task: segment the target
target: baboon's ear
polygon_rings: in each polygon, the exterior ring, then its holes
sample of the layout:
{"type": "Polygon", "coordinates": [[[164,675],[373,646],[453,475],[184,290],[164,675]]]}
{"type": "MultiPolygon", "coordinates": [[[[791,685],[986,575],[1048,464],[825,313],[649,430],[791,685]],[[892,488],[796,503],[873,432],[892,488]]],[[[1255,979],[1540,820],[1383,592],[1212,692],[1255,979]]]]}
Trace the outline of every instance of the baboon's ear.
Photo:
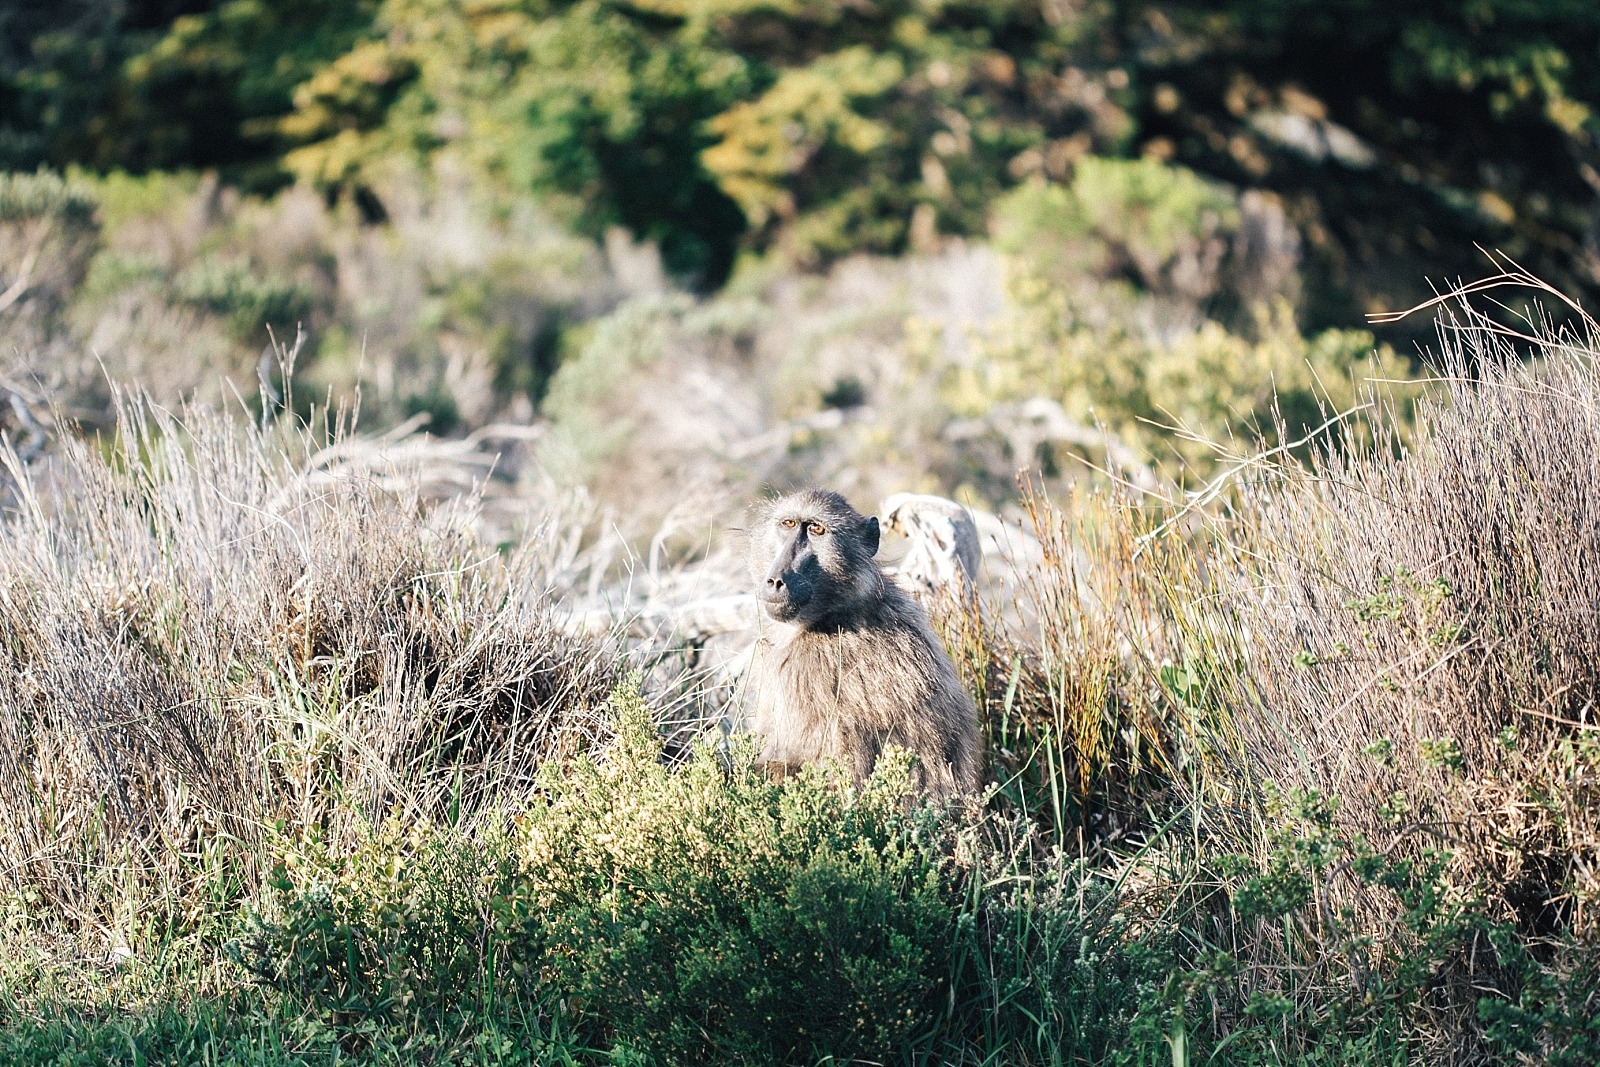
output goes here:
{"type": "Polygon", "coordinates": [[[880,544],[880,529],[877,517],[869,515],[861,527],[861,540],[865,553],[869,558],[876,555],[880,544]]]}

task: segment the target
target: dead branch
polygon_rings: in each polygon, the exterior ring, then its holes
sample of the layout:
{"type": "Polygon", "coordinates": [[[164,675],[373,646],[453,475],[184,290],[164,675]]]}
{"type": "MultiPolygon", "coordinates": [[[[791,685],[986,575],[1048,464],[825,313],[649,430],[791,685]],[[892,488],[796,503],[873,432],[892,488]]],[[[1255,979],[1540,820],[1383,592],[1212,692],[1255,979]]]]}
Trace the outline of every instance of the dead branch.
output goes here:
{"type": "Polygon", "coordinates": [[[4,312],[20,300],[28,291],[41,249],[52,225],[52,219],[45,217],[40,223],[30,241],[19,268],[18,274],[12,283],[0,296],[0,313],[4,312]]]}

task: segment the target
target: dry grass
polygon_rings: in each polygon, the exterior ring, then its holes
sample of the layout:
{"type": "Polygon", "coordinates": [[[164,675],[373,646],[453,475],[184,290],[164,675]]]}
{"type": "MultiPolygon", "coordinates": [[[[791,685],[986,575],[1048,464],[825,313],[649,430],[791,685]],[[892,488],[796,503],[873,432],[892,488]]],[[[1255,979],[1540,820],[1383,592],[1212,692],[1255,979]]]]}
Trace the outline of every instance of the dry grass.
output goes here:
{"type": "Polygon", "coordinates": [[[1596,929],[1600,899],[1600,720],[1593,703],[1600,686],[1600,587],[1595,568],[1600,540],[1600,374],[1594,340],[1543,330],[1529,361],[1485,318],[1463,305],[1442,328],[1438,391],[1420,403],[1409,447],[1331,448],[1312,472],[1283,470],[1242,495],[1236,517],[1224,527],[1231,543],[1227,583],[1248,663],[1228,694],[1239,747],[1221,777],[1242,792],[1263,775],[1340,797],[1342,824],[1376,842],[1409,852],[1428,845],[1450,849],[1465,883],[1530,932],[1596,929]]]}
{"type": "Polygon", "coordinates": [[[374,461],[331,466],[306,437],[245,431],[235,420],[194,410],[176,414],[128,399],[111,440],[65,440],[50,464],[26,468],[5,453],[11,513],[0,527],[0,816],[0,890],[27,890],[70,917],[100,926],[107,901],[137,899],[158,885],[165,900],[195,900],[193,880],[216,875],[209,858],[220,849],[248,865],[256,844],[275,821],[338,838],[356,821],[390,814],[459,819],[526,794],[543,759],[588,748],[607,732],[599,707],[613,684],[614,658],[602,645],[571,638],[551,618],[560,531],[532,516],[523,544],[503,554],[473,535],[470,505],[426,507],[415,494],[379,488],[374,461]]]}
{"type": "MultiPolygon", "coordinates": [[[[1552,1014],[1591,999],[1600,872],[1600,580],[1600,378],[1594,337],[1542,332],[1516,340],[1464,307],[1447,325],[1435,388],[1404,420],[1382,401],[1306,467],[1279,451],[1255,457],[1195,508],[1156,507],[1089,484],[1054,497],[1025,486],[1015,574],[988,582],[982,604],[946,605],[939,621],[982,708],[999,806],[1030,817],[1027,863],[1105,881],[1129,940],[1173,975],[1143,994],[1152,1019],[1174,1004],[1210,1017],[1192,1023],[1248,1062],[1276,1063],[1373,1032],[1427,1062],[1485,1062],[1495,1055],[1479,998],[1512,1005],[1537,975],[1527,1047],[1561,1050],[1552,1014]]],[[[637,616],[737,587],[737,537],[710,532],[690,563],[676,562],[670,522],[637,558],[617,536],[583,542],[578,528],[525,493],[528,533],[501,547],[513,497],[486,523],[470,487],[488,469],[477,438],[445,443],[247,427],[237,418],[122,401],[115,438],[69,439],[30,466],[5,452],[0,540],[0,816],[0,893],[114,946],[150,942],[152,927],[192,929],[205,909],[249,899],[262,885],[257,850],[313,841],[335,867],[372,824],[446,822],[476,833],[478,814],[525,810],[540,764],[604,744],[620,652],[569,621],[637,616]],[[462,480],[395,469],[448,456],[470,490],[454,503],[429,496],[462,480]]],[[[635,644],[657,720],[680,742],[718,711],[738,719],[737,691],[711,649],[653,632],[635,644]]]]}
{"type": "MultiPolygon", "coordinates": [[[[1443,322],[1434,388],[1403,417],[1380,382],[1365,421],[1326,441],[1310,467],[1270,454],[1245,464],[1205,511],[1144,507],[1110,493],[1080,492],[1061,502],[1025,495],[1027,518],[1043,552],[1023,583],[1022,628],[997,624],[1003,605],[945,619],[945,631],[985,709],[993,775],[1008,796],[1069,853],[1139,839],[1151,850],[1124,874],[1152,900],[1158,927],[1177,909],[1197,978],[1195,996],[1218,1032],[1252,1026],[1281,1003],[1286,1049],[1322,1027],[1395,1033],[1376,1013],[1402,988],[1417,997],[1402,1042],[1426,1062],[1481,1062],[1496,1055],[1477,1005],[1498,990],[1513,1001],[1529,958],[1547,961],[1545,1010],[1582,1001],[1600,915],[1600,579],[1600,378],[1595,338],[1542,326],[1515,338],[1463,303],[1443,322]]],[[[1536,1047],[1563,1055],[1567,1038],[1545,1035],[1536,1047]]]]}
{"type": "Polygon", "coordinates": [[[1265,783],[1338,797],[1340,829],[1403,855],[1447,848],[1465,885],[1529,931],[1594,930],[1600,896],[1600,626],[1600,585],[1594,568],[1600,543],[1600,385],[1594,339],[1549,329],[1521,338],[1530,360],[1495,323],[1463,304],[1444,325],[1435,388],[1402,417],[1380,391],[1366,420],[1328,440],[1310,467],[1275,457],[1245,465],[1211,512],[1147,508],[1107,491],[1078,491],[1062,504],[1025,492],[1024,510],[1043,555],[1023,581],[1026,627],[1010,629],[952,617],[946,628],[976,690],[986,694],[996,767],[1009,773],[1043,759],[1051,766],[1041,784],[1062,792],[1080,822],[1116,811],[1129,818],[1169,787],[1197,802],[1211,830],[1245,851],[1264,840],[1265,783]]]}
{"type": "Polygon", "coordinates": [[[1075,853],[1098,848],[1148,828],[1151,813],[1173,803],[1172,783],[1189,758],[1186,747],[1203,724],[1188,719],[1181,697],[1169,688],[1191,633],[1203,629],[1202,613],[1186,610],[1185,593],[1200,587],[1195,547],[1175,538],[1141,554],[1140,536],[1159,518],[1115,489],[1080,487],[1059,503],[1025,479],[1018,533],[1038,549],[1025,557],[1012,581],[993,583],[1012,603],[986,598],[975,611],[947,608],[935,614],[969,685],[979,697],[992,776],[1005,796],[1044,828],[1044,838],[1075,853]]]}

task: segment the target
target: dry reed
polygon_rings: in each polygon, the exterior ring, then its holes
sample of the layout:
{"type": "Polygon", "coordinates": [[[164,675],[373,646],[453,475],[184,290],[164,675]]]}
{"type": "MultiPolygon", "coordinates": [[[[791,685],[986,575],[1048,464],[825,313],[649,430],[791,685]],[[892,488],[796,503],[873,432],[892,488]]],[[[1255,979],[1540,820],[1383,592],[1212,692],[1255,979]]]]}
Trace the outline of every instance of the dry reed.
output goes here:
{"type": "Polygon", "coordinates": [[[603,644],[568,636],[551,615],[560,531],[532,516],[522,545],[504,553],[473,534],[471,502],[429,507],[413,492],[381,488],[372,457],[331,470],[302,434],[248,429],[241,420],[195,410],[176,413],[131,398],[122,402],[114,438],[63,441],[52,459],[25,468],[12,453],[1,455],[13,505],[0,526],[0,817],[0,891],[27,889],[67,916],[101,925],[106,901],[142,896],[137,887],[163,887],[160,898],[189,900],[188,882],[216,873],[207,859],[221,849],[243,864],[242,885],[257,884],[250,860],[265,831],[276,823],[339,838],[351,821],[385,816],[467,818],[486,805],[515,804],[544,759],[588,748],[607,734],[602,704],[614,681],[614,656],[603,644]]]}

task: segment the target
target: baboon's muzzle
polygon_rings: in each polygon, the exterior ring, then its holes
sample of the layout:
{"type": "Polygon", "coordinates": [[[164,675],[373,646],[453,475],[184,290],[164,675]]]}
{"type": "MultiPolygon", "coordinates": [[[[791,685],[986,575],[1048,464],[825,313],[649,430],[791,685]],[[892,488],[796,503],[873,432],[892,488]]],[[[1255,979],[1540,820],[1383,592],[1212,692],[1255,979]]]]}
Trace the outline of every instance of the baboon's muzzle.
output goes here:
{"type": "Polygon", "coordinates": [[[782,546],[759,592],[759,597],[768,615],[778,621],[789,622],[799,618],[813,599],[820,575],[819,560],[800,532],[782,546]]]}

